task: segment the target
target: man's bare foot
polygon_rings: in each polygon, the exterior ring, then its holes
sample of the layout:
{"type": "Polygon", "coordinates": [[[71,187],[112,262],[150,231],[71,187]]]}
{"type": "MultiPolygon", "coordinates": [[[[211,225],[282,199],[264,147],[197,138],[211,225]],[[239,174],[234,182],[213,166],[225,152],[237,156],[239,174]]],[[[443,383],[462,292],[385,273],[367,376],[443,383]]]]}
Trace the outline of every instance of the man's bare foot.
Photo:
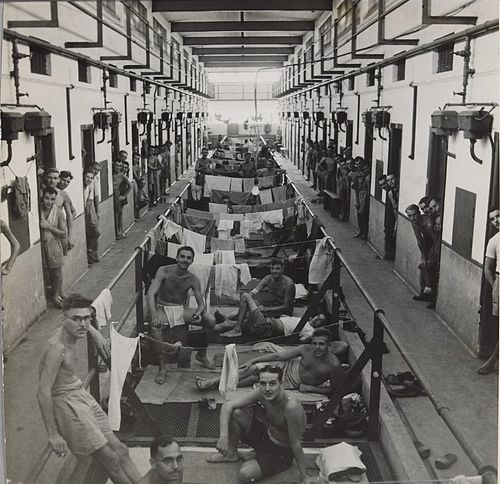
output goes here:
{"type": "Polygon", "coordinates": [[[211,370],[215,369],[215,367],[208,359],[206,355],[200,355],[198,352],[195,356],[196,360],[200,362],[204,368],[211,369],[211,370]]]}
{"type": "Polygon", "coordinates": [[[489,374],[492,370],[492,366],[487,362],[482,365],[476,370],[478,374],[483,375],[489,374]]]}
{"type": "Polygon", "coordinates": [[[235,337],[242,336],[242,334],[238,327],[237,329],[236,327],[231,330],[224,333],[223,334],[224,337],[235,337]]]}
{"type": "Polygon", "coordinates": [[[156,384],[162,385],[166,380],[167,374],[167,370],[165,369],[161,369],[163,370],[159,370],[158,374],[155,378],[154,380],[156,384]]]}
{"type": "Polygon", "coordinates": [[[206,461],[210,463],[232,463],[240,461],[241,457],[237,452],[235,455],[223,455],[218,453],[207,457],[206,461]]]}
{"type": "Polygon", "coordinates": [[[212,379],[205,379],[201,377],[195,377],[195,384],[198,389],[203,391],[211,389],[216,388],[217,384],[218,384],[218,380],[212,379]]]}

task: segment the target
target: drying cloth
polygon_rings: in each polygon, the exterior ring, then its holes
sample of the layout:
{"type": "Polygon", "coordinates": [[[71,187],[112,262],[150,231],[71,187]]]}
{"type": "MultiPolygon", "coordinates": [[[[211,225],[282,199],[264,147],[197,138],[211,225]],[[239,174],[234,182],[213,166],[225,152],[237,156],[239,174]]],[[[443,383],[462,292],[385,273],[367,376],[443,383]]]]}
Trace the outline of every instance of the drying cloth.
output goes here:
{"type": "Polygon", "coordinates": [[[205,175],[205,187],[211,190],[219,190],[230,191],[231,178],[221,176],[205,175]]]}
{"type": "Polygon", "coordinates": [[[316,248],[309,267],[309,271],[308,282],[311,284],[322,284],[332,270],[332,265],[334,254],[331,244],[329,242],[330,237],[324,237],[324,238],[316,242],[316,248]]]}
{"type": "Polygon", "coordinates": [[[182,378],[185,378],[185,372],[168,371],[168,376],[164,384],[160,385],[154,381],[158,373],[158,367],[149,365],[147,368],[135,390],[138,397],[142,403],[146,404],[163,405],[179,384],[182,378]]]}
{"type": "Polygon", "coordinates": [[[285,349],[278,345],[274,343],[270,342],[261,342],[253,345],[252,348],[253,351],[257,351],[263,353],[276,353],[280,352],[285,351],[285,349]]]}
{"type": "Polygon", "coordinates": [[[297,208],[297,212],[298,222],[302,224],[305,223],[307,210],[305,202],[304,202],[303,198],[298,198],[296,204],[297,208]]]}
{"type": "Polygon", "coordinates": [[[235,343],[226,345],[225,350],[222,369],[219,384],[219,392],[224,395],[231,391],[235,391],[237,387],[239,374],[238,373],[239,364],[238,363],[238,357],[235,343]]]}
{"type": "Polygon", "coordinates": [[[157,304],[157,310],[163,310],[167,318],[167,322],[162,326],[167,326],[167,325],[171,328],[185,324],[184,319],[184,307],[181,305],[165,305],[157,304]]]}
{"type": "Polygon", "coordinates": [[[303,284],[295,284],[295,298],[298,299],[308,296],[308,292],[306,288],[305,288],[303,284]]]}
{"type": "Polygon", "coordinates": [[[220,203],[227,204],[227,199],[233,204],[239,205],[243,205],[247,204],[250,194],[251,193],[245,192],[236,192],[216,190],[212,190],[211,201],[214,203],[220,203]]]}
{"type": "Polygon", "coordinates": [[[209,212],[214,214],[219,213],[227,213],[228,211],[228,206],[225,204],[209,203],[209,212]]]}
{"type": "Polygon", "coordinates": [[[161,256],[167,256],[167,245],[170,244],[162,240],[158,240],[157,243],[155,253],[161,256]]]}
{"type": "Polygon", "coordinates": [[[222,239],[215,238],[211,238],[211,252],[215,252],[218,250],[230,251],[234,251],[234,241],[231,239],[226,240],[222,239]]]}
{"type": "Polygon", "coordinates": [[[311,234],[313,223],[314,218],[308,211],[306,214],[305,222],[307,234],[308,238],[311,234]]]}
{"type": "Polygon", "coordinates": [[[150,243],[150,250],[151,252],[155,252],[159,236],[157,229],[153,228],[147,233],[147,237],[149,236],[151,242],[150,243]]]}
{"type": "Polygon", "coordinates": [[[194,263],[189,266],[188,271],[195,275],[200,282],[201,290],[202,295],[204,295],[208,286],[210,278],[210,274],[213,266],[205,264],[198,263],[194,263]]]}
{"type": "Polygon", "coordinates": [[[233,239],[234,243],[234,249],[235,253],[237,253],[242,254],[246,252],[246,246],[245,239],[241,237],[237,237],[233,239]]]}
{"type": "Polygon", "coordinates": [[[231,264],[219,264],[214,266],[215,270],[215,284],[216,294],[219,298],[223,295],[231,298],[232,299],[238,299],[238,294],[237,290],[238,284],[238,278],[239,272],[235,265],[231,264]]]}
{"type": "Polygon", "coordinates": [[[177,252],[180,247],[182,247],[182,245],[180,244],[170,243],[170,241],[167,245],[167,250],[165,255],[168,257],[174,258],[174,260],[177,256],[177,252]]]}
{"type": "Polygon", "coordinates": [[[254,206],[252,205],[234,205],[230,208],[232,208],[233,213],[238,214],[243,214],[250,213],[254,211],[254,206]]]}
{"type": "Polygon", "coordinates": [[[201,199],[202,195],[202,186],[199,186],[194,183],[194,180],[190,187],[191,189],[191,196],[193,200],[198,201],[201,199]]]}
{"type": "Polygon", "coordinates": [[[243,191],[246,192],[251,192],[251,191],[254,186],[254,178],[244,178],[242,179],[243,183],[243,191]]]}
{"type": "Polygon", "coordinates": [[[467,477],[464,475],[460,475],[455,477],[450,480],[450,483],[457,484],[481,484],[482,482],[482,476],[475,476],[467,477]]]}
{"type": "MultiPolygon", "coordinates": [[[[279,319],[283,322],[284,335],[286,336],[291,335],[299,322],[301,318],[297,317],[285,316],[281,316],[279,319]]],[[[301,331],[299,336],[309,336],[315,329],[307,322],[301,331]]]]}
{"type": "Polygon", "coordinates": [[[249,213],[245,214],[245,220],[247,220],[251,222],[250,228],[250,232],[257,232],[261,230],[262,226],[262,214],[261,212],[257,212],[255,213],[249,213]]]}
{"type": "Polygon", "coordinates": [[[226,239],[226,240],[231,238],[231,231],[233,230],[234,224],[234,220],[219,220],[218,229],[217,227],[218,237],[220,239],[226,239]]]}
{"type": "Polygon", "coordinates": [[[259,194],[260,198],[262,204],[266,204],[274,202],[273,201],[273,196],[272,191],[271,189],[267,189],[265,190],[260,190],[259,194]]]}
{"type": "Polygon", "coordinates": [[[217,250],[214,254],[214,263],[217,264],[235,264],[235,257],[234,250],[217,250]]]}
{"type": "Polygon", "coordinates": [[[107,322],[111,317],[111,307],[113,300],[111,293],[109,289],[105,288],[94,301],[91,306],[95,309],[96,313],[96,318],[97,324],[99,329],[106,326],[107,322]]]}
{"type": "Polygon", "coordinates": [[[242,221],[244,218],[244,214],[235,214],[225,213],[221,213],[220,216],[219,220],[225,220],[242,221]]]}
{"type": "Polygon", "coordinates": [[[163,235],[166,239],[169,239],[178,233],[182,228],[181,226],[168,219],[164,219],[164,223],[162,231],[163,235]]]}
{"type": "Polygon", "coordinates": [[[186,215],[193,215],[199,218],[212,219],[214,218],[214,215],[208,212],[203,211],[194,209],[192,208],[187,208],[186,211],[186,215]]]}
{"type": "Polygon", "coordinates": [[[233,192],[242,192],[243,190],[243,188],[242,179],[238,178],[231,178],[230,189],[233,192]]]}
{"type": "Polygon", "coordinates": [[[286,186],[285,185],[281,186],[272,188],[272,192],[273,196],[275,202],[282,201],[286,200],[286,186]]]}
{"type": "Polygon", "coordinates": [[[250,220],[242,220],[240,224],[240,235],[245,238],[248,239],[250,236],[250,231],[252,223],[250,220]]]}
{"type": "Polygon", "coordinates": [[[339,480],[351,474],[363,474],[367,469],[360,459],[362,453],[358,448],[344,442],[322,449],[316,461],[322,475],[329,480],[339,480]]]}
{"type": "Polygon", "coordinates": [[[240,264],[235,265],[239,271],[239,280],[242,285],[246,285],[252,279],[248,264],[244,263],[240,264]]]}
{"type": "Polygon", "coordinates": [[[130,365],[139,341],[139,336],[135,338],[124,337],[117,332],[112,322],[110,331],[111,349],[111,369],[110,380],[109,397],[108,418],[112,431],[119,431],[121,420],[121,413],[120,402],[122,390],[130,365]]]}
{"type": "Polygon", "coordinates": [[[206,240],[206,236],[183,228],[181,239],[181,244],[189,246],[193,248],[195,252],[199,252],[203,253],[205,250],[206,240]]]}
{"type": "Polygon", "coordinates": [[[212,253],[203,254],[199,253],[195,253],[194,262],[195,263],[209,265],[213,265],[214,261],[214,254],[212,253]]]}
{"type": "Polygon", "coordinates": [[[263,212],[260,212],[261,218],[262,216],[262,221],[274,226],[275,228],[279,228],[282,227],[283,223],[283,210],[279,209],[281,210],[275,210],[263,212]]]}
{"type": "Polygon", "coordinates": [[[182,226],[185,228],[203,235],[212,237],[216,235],[216,222],[214,219],[210,219],[198,217],[194,215],[182,214],[182,226]]]}
{"type": "Polygon", "coordinates": [[[269,188],[273,187],[274,181],[274,177],[272,176],[266,176],[262,177],[259,177],[258,179],[259,185],[258,185],[260,189],[263,188],[269,188]]]}

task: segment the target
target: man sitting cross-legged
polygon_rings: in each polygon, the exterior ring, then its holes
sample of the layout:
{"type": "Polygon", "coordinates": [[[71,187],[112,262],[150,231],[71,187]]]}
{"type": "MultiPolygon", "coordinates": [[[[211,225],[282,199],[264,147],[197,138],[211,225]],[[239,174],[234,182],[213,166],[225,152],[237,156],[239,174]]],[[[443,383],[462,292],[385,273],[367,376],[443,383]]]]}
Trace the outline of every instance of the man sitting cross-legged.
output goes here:
{"type": "Polygon", "coordinates": [[[239,336],[243,333],[263,337],[271,337],[278,331],[272,327],[271,316],[278,317],[283,314],[292,315],[295,296],[295,285],[292,279],[284,275],[284,261],[275,257],[270,264],[270,274],[264,277],[254,289],[241,295],[238,312],[231,315],[223,322],[216,324],[215,331],[229,337],[239,336]],[[257,308],[259,309],[265,321],[252,322],[252,316],[257,308]],[[265,289],[270,296],[266,306],[262,305],[265,289]]]}
{"type": "Polygon", "coordinates": [[[51,447],[57,456],[65,457],[68,449],[78,458],[89,454],[100,463],[113,483],[122,484],[133,484],[140,480],[140,474],[130,458],[127,447],[117,439],[110,427],[107,416],[96,401],[83,387],[82,382],[74,375],[78,371],[76,343],[90,333],[102,353],[109,358],[106,341],[99,331],[90,325],[92,316],[90,300],[78,295],[67,295],[63,302],[63,310],[62,325],[47,342],[43,350],[40,364],[39,383],[37,397],[51,447]]]}
{"type": "Polygon", "coordinates": [[[295,397],[284,390],[282,385],[283,375],[281,368],[277,366],[265,366],[258,372],[258,388],[239,398],[225,402],[221,407],[220,424],[220,435],[216,447],[219,453],[206,459],[211,463],[236,462],[240,460],[237,448],[239,440],[254,448],[256,456],[242,464],[238,472],[239,482],[244,483],[256,482],[266,477],[275,475],[289,468],[295,458],[300,475],[300,484],[309,483],[306,471],[305,461],[301,441],[305,429],[306,417],[302,405],[295,397]],[[262,404],[264,416],[259,416],[257,407],[258,403],[262,404]]]}
{"type": "MultiPolygon", "coordinates": [[[[305,344],[276,353],[267,353],[252,359],[245,363],[240,369],[238,387],[250,386],[257,382],[259,371],[270,362],[277,362],[283,371],[283,388],[294,389],[304,392],[311,392],[330,395],[344,375],[339,359],[330,349],[332,338],[331,332],[325,328],[318,328],[313,331],[310,344],[305,344]],[[330,387],[322,386],[329,379],[330,387]]],[[[217,388],[220,378],[205,379],[196,376],[196,386],[201,390],[217,388]]],[[[339,354],[346,350],[346,344],[339,341],[333,351],[339,354]]]]}

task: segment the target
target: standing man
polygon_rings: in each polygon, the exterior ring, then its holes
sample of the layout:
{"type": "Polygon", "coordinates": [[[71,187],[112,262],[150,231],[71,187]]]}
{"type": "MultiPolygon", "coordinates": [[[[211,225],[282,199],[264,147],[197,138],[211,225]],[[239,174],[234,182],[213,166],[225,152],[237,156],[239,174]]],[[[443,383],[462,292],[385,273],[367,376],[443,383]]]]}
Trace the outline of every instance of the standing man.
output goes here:
{"type": "Polygon", "coordinates": [[[265,365],[258,373],[258,388],[239,398],[225,402],[221,407],[220,424],[220,435],[216,447],[219,453],[206,459],[209,463],[236,462],[240,460],[237,448],[239,441],[248,444],[256,450],[256,457],[246,461],[241,466],[238,473],[239,481],[243,483],[255,482],[267,477],[275,475],[289,468],[295,458],[299,471],[301,484],[305,484],[309,482],[306,472],[305,460],[301,442],[306,422],[305,412],[300,402],[282,388],[283,373],[280,367],[265,365]],[[264,417],[260,419],[257,413],[257,403],[263,407],[264,417]]]}
{"type": "Polygon", "coordinates": [[[183,480],[183,456],[181,453],[179,445],[169,435],[162,435],[154,439],[150,447],[150,458],[151,470],[136,484],[182,484],[183,480]]]}
{"type": "Polygon", "coordinates": [[[114,213],[115,219],[115,235],[117,240],[120,240],[126,237],[123,232],[123,207],[126,203],[127,197],[131,189],[131,185],[130,183],[123,173],[122,166],[122,162],[126,160],[128,155],[126,151],[121,150],[119,153],[119,157],[113,166],[114,171],[113,178],[114,213]]]}
{"type": "Polygon", "coordinates": [[[99,201],[95,193],[94,176],[92,171],[86,171],[83,176],[84,196],[85,230],[86,228],[87,256],[89,265],[99,262],[98,251],[98,239],[100,235],[99,222],[99,201]]]}
{"type": "Polygon", "coordinates": [[[66,297],[63,304],[62,325],[47,342],[42,353],[39,375],[39,384],[37,396],[42,416],[48,435],[50,445],[57,456],[64,457],[69,449],[77,459],[90,455],[100,463],[113,483],[120,484],[135,484],[140,478],[140,474],[129,457],[128,448],[120,442],[111,430],[107,416],[92,396],[84,389],[81,380],[74,375],[78,369],[76,343],[89,333],[102,353],[108,358],[109,354],[104,337],[90,324],[92,316],[90,300],[74,293],[66,297]]]}
{"type": "Polygon", "coordinates": [[[356,157],[355,161],[356,175],[354,176],[353,187],[355,191],[356,204],[355,204],[357,215],[358,233],[354,235],[354,239],[359,237],[363,240],[367,240],[368,236],[369,220],[369,206],[370,184],[370,170],[369,166],[362,157],[356,157]]]}
{"type": "Polygon", "coordinates": [[[419,264],[421,292],[418,296],[412,298],[417,301],[429,301],[428,307],[432,309],[435,305],[437,286],[437,253],[435,245],[434,224],[431,218],[426,215],[421,215],[418,205],[412,204],[406,208],[406,213],[414,232],[421,255],[421,263],[419,264]]]}
{"type": "Polygon", "coordinates": [[[195,170],[197,174],[209,174],[211,173],[211,169],[210,167],[211,161],[208,157],[209,152],[208,148],[204,147],[203,147],[201,151],[201,156],[196,162],[195,166],[195,170]]]}
{"type": "Polygon", "coordinates": [[[159,197],[160,189],[159,176],[161,168],[160,163],[158,156],[158,151],[157,147],[153,146],[150,149],[150,155],[148,158],[148,175],[149,193],[149,197],[152,202],[151,206],[156,206],[159,197]]]}
{"type": "Polygon", "coordinates": [[[73,205],[72,201],[70,197],[65,190],[69,185],[73,177],[70,171],[61,171],[59,175],[59,182],[56,188],[60,189],[60,193],[66,201],[67,200],[70,206],[70,210],[73,220],[76,216],[76,211],[73,205]]]}
{"type": "MultiPolygon", "coordinates": [[[[194,260],[194,250],[188,246],[182,246],[177,250],[176,265],[163,266],[158,269],[147,294],[147,303],[150,316],[151,314],[152,337],[163,342],[163,329],[168,330],[169,338],[177,341],[185,336],[190,324],[204,327],[212,331],[215,325],[215,318],[205,311],[205,303],[202,295],[200,282],[197,277],[187,270],[194,260]],[[191,289],[199,306],[195,309],[188,306],[188,294],[191,289]]],[[[159,352],[159,372],[155,380],[157,384],[163,384],[167,378],[166,361],[164,353],[159,352]]],[[[205,368],[214,369],[207,357],[206,343],[203,349],[198,350],[196,358],[205,368]]]]}
{"type": "MultiPolygon", "coordinates": [[[[491,313],[497,320],[498,325],[499,307],[499,290],[500,254],[500,234],[498,231],[488,242],[485,255],[484,274],[485,278],[492,288],[492,308],[491,313]]],[[[493,353],[487,361],[477,369],[477,372],[482,375],[490,373],[498,360],[499,350],[498,341],[493,353]]],[[[490,222],[496,230],[500,230],[500,210],[496,207],[490,208],[488,217],[490,222]]]]}

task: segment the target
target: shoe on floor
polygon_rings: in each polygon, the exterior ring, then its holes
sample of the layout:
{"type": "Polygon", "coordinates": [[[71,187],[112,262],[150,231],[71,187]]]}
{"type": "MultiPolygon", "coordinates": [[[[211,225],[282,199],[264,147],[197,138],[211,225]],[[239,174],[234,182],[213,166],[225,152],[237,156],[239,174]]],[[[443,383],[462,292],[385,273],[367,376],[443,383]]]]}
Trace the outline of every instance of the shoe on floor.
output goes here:
{"type": "Polygon", "coordinates": [[[434,295],[430,294],[426,294],[425,293],[415,296],[413,296],[413,300],[418,301],[426,301],[430,302],[434,300],[434,295]]]}

